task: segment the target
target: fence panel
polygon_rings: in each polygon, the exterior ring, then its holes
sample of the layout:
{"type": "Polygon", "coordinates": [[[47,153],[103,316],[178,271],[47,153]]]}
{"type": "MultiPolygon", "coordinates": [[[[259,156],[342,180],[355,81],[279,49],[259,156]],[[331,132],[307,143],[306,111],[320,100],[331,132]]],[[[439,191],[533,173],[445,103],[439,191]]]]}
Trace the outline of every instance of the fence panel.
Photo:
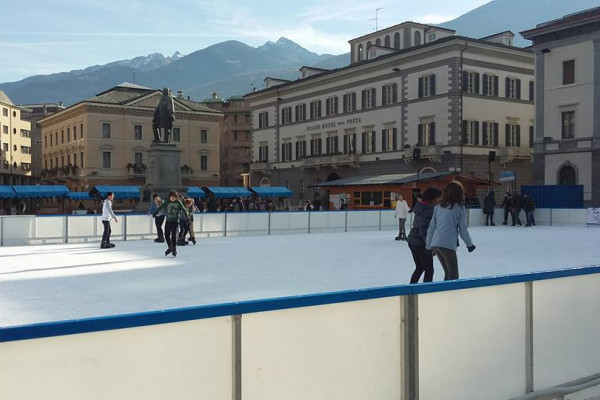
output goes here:
{"type": "Polygon", "coordinates": [[[276,213],[271,213],[270,228],[270,234],[308,233],[309,212],[278,212],[276,213]]]}
{"type": "Polygon", "coordinates": [[[68,240],[70,243],[85,242],[95,239],[100,239],[95,235],[96,229],[95,225],[99,222],[95,215],[82,215],[80,216],[74,215],[68,217],[68,232],[69,236],[68,240]]]}
{"type": "Polygon", "coordinates": [[[149,238],[153,236],[153,230],[154,222],[153,218],[148,216],[144,214],[133,214],[131,215],[124,216],[120,219],[127,219],[127,236],[128,240],[135,239],[140,239],[149,238]]]}
{"type": "MultiPolygon", "coordinates": [[[[398,219],[394,217],[395,213],[395,210],[381,210],[381,230],[395,230],[399,228],[399,224],[398,219]]],[[[406,221],[405,226],[407,230],[407,234],[412,224],[412,213],[409,213],[408,217],[406,221]]]]}
{"type": "Polygon", "coordinates": [[[316,212],[312,212],[310,219],[310,233],[333,232],[344,232],[346,223],[345,218],[346,217],[345,212],[333,211],[320,211],[316,212]]]}
{"type": "Polygon", "coordinates": [[[265,212],[235,212],[227,214],[227,236],[263,235],[268,234],[269,228],[269,213],[265,212]]]}
{"type": "Polygon", "coordinates": [[[586,226],[587,222],[587,209],[552,209],[552,226],[586,226]]]}
{"type": "Polygon", "coordinates": [[[202,213],[201,223],[200,236],[208,237],[221,236],[225,236],[225,219],[226,213],[202,213]]]}
{"type": "MultiPolygon", "coordinates": [[[[2,231],[3,245],[7,246],[16,245],[23,245],[30,244],[32,239],[35,237],[35,224],[36,217],[32,216],[8,216],[6,217],[2,217],[2,231]]],[[[63,230],[59,230],[60,233],[63,230]]]]}
{"type": "Polygon", "coordinates": [[[347,221],[347,231],[373,230],[379,230],[380,222],[380,211],[348,211],[347,221]]]}

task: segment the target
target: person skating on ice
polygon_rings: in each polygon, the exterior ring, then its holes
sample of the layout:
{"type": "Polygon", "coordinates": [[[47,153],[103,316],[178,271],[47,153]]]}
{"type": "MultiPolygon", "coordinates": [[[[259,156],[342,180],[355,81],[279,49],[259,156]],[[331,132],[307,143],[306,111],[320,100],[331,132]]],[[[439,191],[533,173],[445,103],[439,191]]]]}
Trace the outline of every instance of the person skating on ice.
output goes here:
{"type": "MultiPolygon", "coordinates": [[[[161,242],[159,243],[165,242],[163,229],[162,227],[165,217],[164,212],[162,211],[156,214],[156,217],[154,217],[154,220],[157,232],[157,237],[153,242],[161,242]]],[[[148,212],[149,217],[154,214],[158,208],[163,202],[159,195],[155,193],[153,196],[153,200],[150,206],[148,212]]]]}
{"type": "Polygon", "coordinates": [[[407,203],[404,199],[402,195],[398,195],[396,198],[397,203],[396,204],[395,214],[394,216],[398,219],[399,223],[399,233],[395,240],[406,240],[406,234],[405,225],[407,217],[408,217],[409,207],[407,203]]]}
{"type": "Polygon", "coordinates": [[[156,214],[162,210],[164,210],[166,219],[165,226],[165,237],[168,248],[165,252],[165,256],[172,254],[174,258],[177,254],[176,246],[177,244],[177,230],[181,213],[185,213],[187,216],[187,211],[181,202],[177,199],[178,195],[177,191],[173,190],[169,192],[168,199],[163,202],[153,214],[156,218],[156,214]]]}
{"type": "Polygon", "coordinates": [[[111,227],[110,226],[110,220],[114,219],[115,223],[119,223],[118,222],[117,218],[112,209],[112,202],[114,198],[114,192],[107,192],[107,198],[103,201],[102,217],[101,217],[104,229],[102,238],[101,249],[103,249],[115,247],[115,245],[110,242],[111,227]]]}

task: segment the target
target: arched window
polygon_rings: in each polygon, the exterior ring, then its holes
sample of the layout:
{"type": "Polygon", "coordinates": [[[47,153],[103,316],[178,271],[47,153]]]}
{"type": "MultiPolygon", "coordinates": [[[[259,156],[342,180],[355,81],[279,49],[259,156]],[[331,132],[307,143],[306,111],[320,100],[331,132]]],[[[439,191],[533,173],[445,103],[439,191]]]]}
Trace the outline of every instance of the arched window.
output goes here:
{"type": "Polygon", "coordinates": [[[400,49],[400,35],[397,31],[394,36],[394,48],[396,49],[400,49]]]}
{"type": "Polygon", "coordinates": [[[263,177],[260,182],[259,185],[261,187],[269,187],[270,185],[270,180],[268,178],[264,177],[263,177]]]}
{"type": "Polygon", "coordinates": [[[362,61],[364,59],[363,46],[364,45],[360,44],[358,46],[358,61],[362,61]]]}
{"type": "Polygon", "coordinates": [[[385,47],[388,47],[388,49],[391,45],[391,40],[389,35],[386,35],[384,43],[385,43],[385,47]]]}
{"type": "Polygon", "coordinates": [[[371,41],[368,41],[366,46],[366,50],[369,51],[371,46],[372,46],[372,45],[371,41]]]}
{"type": "Polygon", "coordinates": [[[376,44],[377,46],[381,46],[381,39],[379,38],[376,39],[376,44]]]}
{"type": "Polygon", "coordinates": [[[418,31],[415,32],[414,41],[414,46],[418,46],[421,45],[421,33],[418,31]]]}
{"type": "Polygon", "coordinates": [[[560,169],[559,174],[559,185],[576,185],[576,172],[574,168],[570,165],[565,165],[560,169]]]}

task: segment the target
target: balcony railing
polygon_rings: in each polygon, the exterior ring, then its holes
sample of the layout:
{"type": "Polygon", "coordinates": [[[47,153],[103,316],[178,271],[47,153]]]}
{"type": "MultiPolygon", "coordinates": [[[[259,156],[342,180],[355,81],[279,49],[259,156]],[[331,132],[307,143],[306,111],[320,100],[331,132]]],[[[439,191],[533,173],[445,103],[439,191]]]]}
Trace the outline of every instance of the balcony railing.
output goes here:
{"type": "Polygon", "coordinates": [[[308,167],[334,167],[345,165],[353,165],[357,166],[360,161],[360,154],[340,154],[329,155],[313,156],[305,158],[301,160],[301,166],[308,167]]]}

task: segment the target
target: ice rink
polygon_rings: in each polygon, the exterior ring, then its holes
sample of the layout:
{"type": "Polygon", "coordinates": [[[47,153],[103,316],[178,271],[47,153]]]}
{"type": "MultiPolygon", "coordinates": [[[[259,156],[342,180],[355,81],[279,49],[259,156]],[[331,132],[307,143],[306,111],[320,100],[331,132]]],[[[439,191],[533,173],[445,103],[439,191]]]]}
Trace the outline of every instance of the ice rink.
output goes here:
{"type": "MultiPolygon", "coordinates": [[[[407,243],[394,240],[396,231],[370,231],[366,232],[239,237],[201,238],[196,245],[181,246],[177,258],[163,256],[166,245],[149,240],[117,242],[114,249],[101,250],[98,243],[9,247],[0,247],[0,326],[8,326],[150,311],[247,300],[407,284],[414,266],[407,243]]],[[[458,252],[460,276],[466,278],[514,274],[600,264],[600,229],[579,227],[470,227],[470,232],[477,249],[469,254],[462,242],[458,252]]],[[[443,271],[436,258],[434,281],[443,280],[443,271]]]]}

